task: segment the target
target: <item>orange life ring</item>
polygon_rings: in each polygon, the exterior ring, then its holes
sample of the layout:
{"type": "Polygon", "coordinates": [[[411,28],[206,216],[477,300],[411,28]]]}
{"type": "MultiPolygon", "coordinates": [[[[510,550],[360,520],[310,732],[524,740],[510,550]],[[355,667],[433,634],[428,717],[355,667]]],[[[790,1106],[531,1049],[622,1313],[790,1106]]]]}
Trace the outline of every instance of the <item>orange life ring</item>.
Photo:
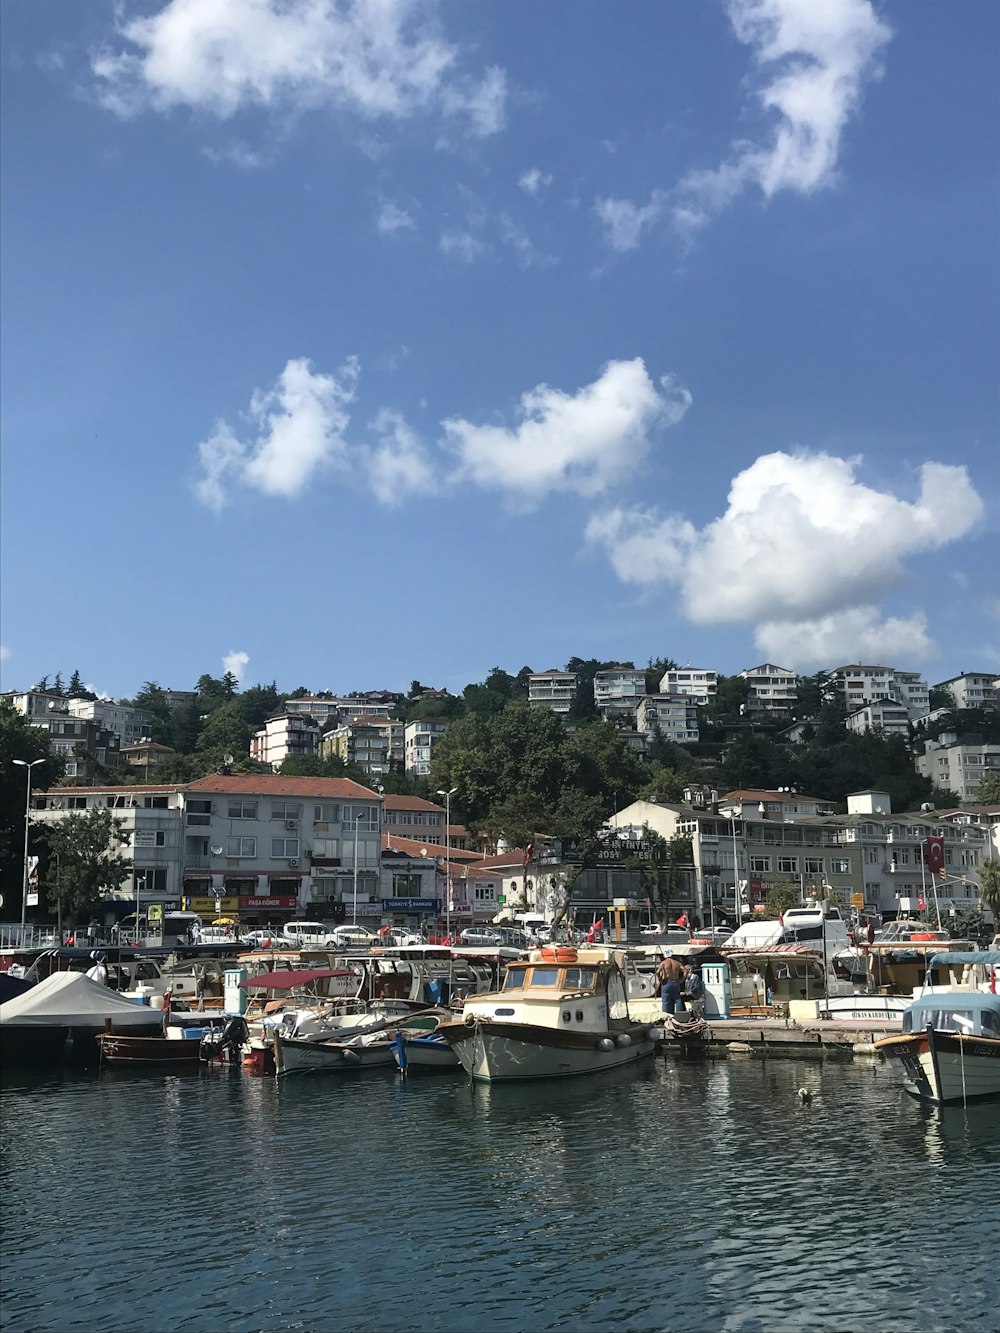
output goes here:
{"type": "Polygon", "coordinates": [[[543,961],[564,964],[575,963],[578,959],[578,952],[575,948],[544,946],[539,953],[543,961]]]}
{"type": "Polygon", "coordinates": [[[936,937],[933,932],[927,932],[925,933],[916,933],[911,936],[911,940],[914,942],[933,941],[936,937]]]}

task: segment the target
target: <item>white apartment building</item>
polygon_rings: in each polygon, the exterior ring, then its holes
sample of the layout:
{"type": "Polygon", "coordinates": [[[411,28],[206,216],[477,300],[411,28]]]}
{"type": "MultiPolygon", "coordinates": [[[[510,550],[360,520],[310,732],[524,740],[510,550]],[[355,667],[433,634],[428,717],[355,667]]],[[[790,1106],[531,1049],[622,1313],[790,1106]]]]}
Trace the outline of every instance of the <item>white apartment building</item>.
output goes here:
{"type": "Polygon", "coordinates": [[[902,671],[879,665],[850,664],[838,667],[824,674],[824,693],[827,698],[839,698],[849,714],[868,704],[883,700],[890,700],[905,707],[911,721],[926,715],[929,708],[929,688],[919,673],[902,671]]]}
{"type": "Polygon", "coordinates": [[[934,689],[948,689],[955,701],[956,708],[963,709],[985,707],[996,708],[1000,702],[1000,679],[993,673],[962,672],[957,676],[938,683],[934,689]]]}
{"type": "Polygon", "coordinates": [[[636,728],[648,737],[658,734],[665,740],[680,744],[696,743],[699,738],[698,715],[698,704],[692,696],[664,694],[652,694],[641,699],[636,708],[636,728]]]}
{"type": "Polygon", "coordinates": [[[704,704],[714,700],[717,694],[718,675],[716,671],[686,666],[682,668],[668,669],[661,678],[659,688],[661,694],[681,694],[694,697],[698,704],[704,704]]]}
{"type": "Polygon", "coordinates": [[[924,754],[915,757],[917,771],[931,780],[935,786],[955,792],[963,803],[974,803],[980,780],[988,773],[1000,771],[1000,744],[987,743],[961,744],[953,735],[943,735],[936,741],[927,741],[924,754]]]}
{"type": "Polygon", "coordinates": [[[69,715],[94,721],[104,729],[118,735],[122,745],[135,743],[149,736],[153,723],[152,715],[147,711],[129,706],[117,704],[107,700],[64,699],[69,715]]]}
{"type": "Polygon", "coordinates": [[[404,767],[407,774],[422,776],[429,774],[432,757],[437,744],[448,729],[449,723],[446,719],[425,717],[406,723],[403,729],[404,735],[404,767]]]}
{"type": "Polygon", "coordinates": [[[576,697],[577,685],[577,677],[576,673],[551,669],[546,671],[532,674],[529,678],[528,701],[530,707],[547,707],[556,713],[564,715],[568,713],[576,697]]]}
{"type": "Polygon", "coordinates": [[[270,764],[276,771],[288,757],[310,757],[319,754],[320,728],[318,722],[309,715],[284,712],[268,718],[263,727],[250,738],[250,757],[260,762],[270,764]]]}
{"type": "Polygon", "coordinates": [[[748,682],[746,708],[748,712],[789,712],[797,701],[798,675],[793,672],[770,662],[739,672],[740,677],[748,682]]]}
{"type": "Polygon", "coordinates": [[[881,731],[884,735],[899,734],[908,738],[910,729],[910,720],[908,711],[905,706],[886,700],[880,700],[849,713],[845,719],[845,727],[852,732],[860,733],[881,731]]]}
{"type": "Polygon", "coordinates": [[[594,699],[598,710],[604,718],[633,718],[638,701],[646,695],[645,672],[634,668],[616,667],[595,672],[594,681],[594,699]]]}

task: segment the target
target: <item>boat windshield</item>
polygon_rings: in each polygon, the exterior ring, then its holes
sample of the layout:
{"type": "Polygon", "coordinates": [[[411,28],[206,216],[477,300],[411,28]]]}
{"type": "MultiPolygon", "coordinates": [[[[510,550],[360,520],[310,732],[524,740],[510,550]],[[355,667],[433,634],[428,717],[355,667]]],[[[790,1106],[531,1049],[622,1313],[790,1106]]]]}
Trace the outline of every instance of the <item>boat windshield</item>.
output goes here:
{"type": "MultiPolygon", "coordinates": [[[[971,1035],[977,1031],[980,1014],[968,1010],[952,1009],[933,1009],[921,1006],[916,1012],[908,1011],[904,1014],[903,1028],[904,1032],[922,1030],[928,1027],[940,1032],[953,1032],[971,1035]]],[[[983,1019],[989,1016],[984,1014],[983,1019]]]]}

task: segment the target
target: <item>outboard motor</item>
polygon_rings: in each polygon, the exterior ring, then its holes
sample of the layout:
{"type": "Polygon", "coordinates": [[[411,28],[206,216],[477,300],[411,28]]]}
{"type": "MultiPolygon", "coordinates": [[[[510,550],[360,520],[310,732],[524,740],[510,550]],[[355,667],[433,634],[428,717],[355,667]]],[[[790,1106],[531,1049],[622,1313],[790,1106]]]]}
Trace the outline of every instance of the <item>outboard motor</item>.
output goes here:
{"type": "Polygon", "coordinates": [[[199,1056],[202,1061],[208,1062],[216,1058],[227,1056],[230,1063],[238,1063],[241,1058],[243,1045],[248,1040],[249,1030],[246,1021],[241,1016],[232,1016],[221,1029],[217,1029],[205,1034],[200,1043],[199,1056]]]}

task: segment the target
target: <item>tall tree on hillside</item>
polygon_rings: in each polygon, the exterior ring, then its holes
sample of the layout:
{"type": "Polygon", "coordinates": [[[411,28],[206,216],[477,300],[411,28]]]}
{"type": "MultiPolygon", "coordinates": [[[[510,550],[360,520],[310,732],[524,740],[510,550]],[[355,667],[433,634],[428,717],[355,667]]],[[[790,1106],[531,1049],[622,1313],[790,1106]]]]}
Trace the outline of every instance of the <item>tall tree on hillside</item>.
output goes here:
{"type": "Polygon", "coordinates": [[[992,771],[985,774],[977,786],[975,798],[976,804],[994,806],[1000,806],[1000,772],[992,771]]]}
{"type": "Polygon", "coordinates": [[[646,691],[650,694],[660,693],[660,682],[666,671],[676,669],[678,664],[674,659],[666,657],[656,659],[650,658],[645,669],[646,679],[646,691]]]}
{"type": "Polygon", "coordinates": [[[57,671],[50,692],[61,697],[64,693],[64,685],[62,680],[61,673],[57,671]]]}
{"type": "Polygon", "coordinates": [[[173,727],[174,717],[164,692],[156,681],[146,681],[140,690],[130,702],[132,706],[142,709],[151,715],[152,721],[150,729],[151,739],[158,743],[177,748],[174,744],[173,727]]]}
{"type": "Polygon", "coordinates": [[[130,841],[122,820],[115,818],[110,810],[95,808],[44,825],[38,832],[48,851],[47,865],[43,878],[50,907],[61,906],[71,920],[94,907],[103,899],[118,889],[131,872],[133,863],[118,850],[130,841]]]}

